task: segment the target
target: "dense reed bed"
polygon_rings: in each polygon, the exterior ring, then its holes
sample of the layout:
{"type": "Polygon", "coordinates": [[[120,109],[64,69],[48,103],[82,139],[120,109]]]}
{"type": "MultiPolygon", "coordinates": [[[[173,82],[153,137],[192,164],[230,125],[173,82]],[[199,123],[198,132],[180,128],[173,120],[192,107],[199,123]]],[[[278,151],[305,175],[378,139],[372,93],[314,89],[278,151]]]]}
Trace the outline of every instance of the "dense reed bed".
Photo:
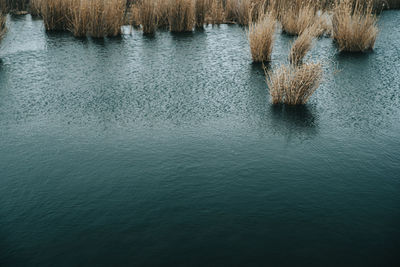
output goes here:
{"type": "Polygon", "coordinates": [[[121,26],[123,25],[126,6],[125,0],[93,0],[89,1],[85,0],[33,0],[33,6],[37,14],[42,16],[46,30],[51,31],[71,31],[75,37],[79,37],[90,36],[98,38],[108,36],[116,36],[121,34],[121,26]]]}
{"type": "Polygon", "coordinates": [[[338,2],[334,9],[332,21],[333,29],[333,37],[337,44],[340,51],[362,52],[364,51],[373,49],[378,32],[376,15],[372,13],[373,7],[373,1],[361,2],[357,0],[355,2],[348,0],[338,0],[338,2]]]}
{"type": "Polygon", "coordinates": [[[267,13],[264,15],[259,17],[259,19],[254,23],[250,23],[248,32],[248,36],[252,58],[253,62],[263,62],[270,61],[273,47],[274,39],[274,35],[276,27],[276,22],[274,18],[271,13],[267,13]]]}

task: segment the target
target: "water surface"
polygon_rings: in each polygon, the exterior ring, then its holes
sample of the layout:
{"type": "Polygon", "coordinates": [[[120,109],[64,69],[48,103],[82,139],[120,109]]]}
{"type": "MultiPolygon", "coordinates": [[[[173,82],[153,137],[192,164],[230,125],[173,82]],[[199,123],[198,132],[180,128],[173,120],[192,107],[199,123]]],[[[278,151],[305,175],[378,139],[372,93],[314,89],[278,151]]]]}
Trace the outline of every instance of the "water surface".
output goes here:
{"type": "MultiPolygon", "coordinates": [[[[101,40],[77,39],[66,33],[44,33],[42,21],[23,16],[9,18],[9,31],[0,48],[0,266],[7,266],[144,266],[158,265],[185,266],[393,266],[399,265],[400,231],[400,94],[400,12],[387,10],[380,19],[380,32],[374,52],[363,54],[338,54],[332,40],[324,38],[317,41],[310,60],[322,60],[325,64],[325,81],[304,107],[294,108],[270,106],[263,68],[252,63],[244,30],[240,27],[223,25],[187,34],[174,34],[162,30],[153,37],[146,37],[136,30],[119,38],[101,40]]],[[[278,33],[272,58],[274,66],[285,62],[292,38],[278,33]]]]}

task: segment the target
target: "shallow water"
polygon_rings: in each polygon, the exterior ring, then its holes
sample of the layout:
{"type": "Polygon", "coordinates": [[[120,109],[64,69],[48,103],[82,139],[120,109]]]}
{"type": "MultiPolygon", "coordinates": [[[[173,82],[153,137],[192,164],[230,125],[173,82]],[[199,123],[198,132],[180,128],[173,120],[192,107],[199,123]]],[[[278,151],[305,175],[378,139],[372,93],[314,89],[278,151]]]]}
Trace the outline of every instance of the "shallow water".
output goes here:
{"type": "MultiPolygon", "coordinates": [[[[338,54],[332,41],[326,37],[317,41],[311,59],[325,62],[325,81],[304,108],[271,107],[262,67],[252,64],[244,31],[238,26],[207,27],[204,31],[178,35],[160,31],[153,37],[146,37],[136,30],[119,38],[102,40],[76,39],[66,33],[44,33],[42,21],[26,16],[9,18],[10,30],[0,49],[0,266],[52,266],[103,265],[240,266],[394,266],[400,263],[398,252],[400,245],[400,119],[400,11],[383,12],[380,22],[381,31],[374,52],[365,54],[338,54]]],[[[278,33],[272,58],[275,65],[285,62],[292,38],[278,33]]]]}

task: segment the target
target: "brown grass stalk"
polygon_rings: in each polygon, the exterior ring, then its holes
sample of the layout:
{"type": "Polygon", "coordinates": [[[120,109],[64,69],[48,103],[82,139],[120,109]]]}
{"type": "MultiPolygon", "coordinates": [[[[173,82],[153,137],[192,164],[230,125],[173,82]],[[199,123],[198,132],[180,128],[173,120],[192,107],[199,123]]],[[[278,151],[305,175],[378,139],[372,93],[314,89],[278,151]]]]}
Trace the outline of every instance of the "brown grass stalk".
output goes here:
{"type": "Polygon", "coordinates": [[[142,25],[143,33],[148,34],[152,34],[156,31],[158,23],[157,22],[158,18],[157,13],[157,2],[153,0],[143,0],[141,4],[139,4],[139,8],[138,12],[140,24],[142,25]]]}
{"type": "Polygon", "coordinates": [[[314,26],[312,26],[303,31],[303,33],[296,39],[291,48],[289,56],[289,62],[294,65],[300,65],[302,62],[305,56],[310,50],[312,48],[313,40],[313,39],[317,33],[317,28],[314,26]]]}
{"type": "Polygon", "coordinates": [[[273,72],[267,71],[267,82],[269,89],[272,104],[305,105],[311,96],[319,86],[322,79],[323,72],[321,63],[308,63],[298,66],[289,65],[291,66],[282,65],[273,72]]]}
{"type": "Polygon", "coordinates": [[[224,23],[225,20],[223,3],[222,0],[211,0],[211,4],[209,12],[209,23],[212,24],[218,25],[224,23]]]}
{"type": "Polygon", "coordinates": [[[41,16],[41,10],[42,0],[30,0],[29,7],[29,11],[31,15],[36,17],[37,16],[41,16]]]}
{"type": "Polygon", "coordinates": [[[250,23],[248,33],[248,37],[250,45],[250,49],[252,56],[253,62],[263,62],[270,61],[271,57],[274,40],[274,35],[276,27],[276,22],[274,17],[269,13],[259,17],[256,23],[250,23]]]}
{"type": "Polygon", "coordinates": [[[71,11],[70,7],[72,6],[72,0],[42,0],[41,3],[40,12],[42,16],[45,28],[48,31],[54,30],[59,31],[67,30],[70,26],[69,23],[71,16],[71,11]]]}
{"type": "Polygon", "coordinates": [[[362,52],[364,51],[373,49],[378,32],[376,15],[372,13],[373,6],[372,2],[362,3],[358,0],[356,0],[355,4],[349,0],[337,0],[339,1],[334,10],[332,21],[333,30],[332,37],[336,42],[340,51],[362,52]]]}
{"type": "Polygon", "coordinates": [[[315,6],[312,2],[298,6],[294,4],[285,10],[281,10],[279,15],[282,28],[283,32],[292,35],[300,35],[303,31],[311,26],[317,22],[319,18],[316,13],[315,6]]]}
{"type": "Polygon", "coordinates": [[[201,28],[204,26],[207,12],[208,14],[209,6],[209,0],[195,0],[195,11],[196,27],[201,28]]]}
{"type": "Polygon", "coordinates": [[[4,15],[1,11],[0,14],[0,42],[4,37],[5,35],[7,30],[6,25],[6,20],[7,18],[5,13],[4,15]]]}
{"type": "Polygon", "coordinates": [[[196,22],[195,17],[195,13],[194,4],[192,0],[169,0],[168,13],[168,19],[170,31],[175,32],[185,32],[192,31],[194,27],[196,22]]]}

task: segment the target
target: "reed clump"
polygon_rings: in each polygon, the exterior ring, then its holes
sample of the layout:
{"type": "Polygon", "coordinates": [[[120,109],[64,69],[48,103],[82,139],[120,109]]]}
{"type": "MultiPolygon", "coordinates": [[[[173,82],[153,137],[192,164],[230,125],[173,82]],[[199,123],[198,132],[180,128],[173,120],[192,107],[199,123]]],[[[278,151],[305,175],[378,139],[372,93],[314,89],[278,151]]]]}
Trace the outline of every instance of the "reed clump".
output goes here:
{"type": "Polygon", "coordinates": [[[211,4],[209,14],[209,23],[212,24],[218,25],[224,23],[225,21],[224,9],[222,0],[211,0],[211,4]]]}
{"type": "Polygon", "coordinates": [[[127,24],[132,26],[136,28],[140,27],[140,3],[138,2],[136,2],[129,5],[128,10],[126,17],[126,20],[127,24]]]}
{"type": "Polygon", "coordinates": [[[71,7],[73,3],[73,0],[44,0],[40,2],[40,13],[43,19],[44,24],[46,31],[63,31],[67,30],[70,26],[69,22],[71,17],[71,7]]]}
{"type": "Polygon", "coordinates": [[[192,31],[196,23],[195,16],[194,4],[192,0],[169,0],[168,13],[168,17],[169,27],[171,32],[187,32],[192,31]]]}
{"type": "Polygon", "coordinates": [[[55,30],[66,31],[70,31],[77,37],[91,36],[96,38],[117,36],[121,34],[121,28],[124,22],[124,19],[126,7],[126,0],[42,0],[36,1],[39,8],[39,12],[43,18],[44,23],[46,30],[50,31],[55,30]]]}
{"type": "Polygon", "coordinates": [[[303,31],[301,35],[296,39],[291,48],[289,55],[289,62],[294,65],[298,65],[302,64],[303,60],[306,55],[310,50],[312,48],[313,40],[316,34],[317,34],[317,30],[316,26],[312,26],[303,31]]]}
{"type": "Polygon", "coordinates": [[[158,28],[169,28],[169,8],[170,2],[167,0],[154,0],[152,1],[157,1],[157,20],[158,28]]]}
{"type": "Polygon", "coordinates": [[[252,5],[251,0],[240,0],[238,5],[237,8],[237,16],[236,20],[239,25],[249,25],[251,14],[250,9],[251,11],[252,5]]]}
{"type": "Polygon", "coordinates": [[[282,28],[283,32],[292,35],[300,35],[303,31],[319,21],[319,17],[316,13],[315,3],[311,2],[306,2],[305,4],[299,5],[293,4],[287,8],[283,9],[279,11],[280,15],[279,15],[282,28]]]}
{"type": "Polygon", "coordinates": [[[139,4],[138,9],[138,18],[140,22],[141,26],[142,24],[143,33],[148,34],[152,34],[156,31],[158,23],[157,22],[158,18],[157,13],[157,2],[153,0],[144,0],[139,4]]]}
{"type": "Polygon", "coordinates": [[[267,83],[269,88],[272,104],[302,105],[307,103],[307,102],[311,96],[319,86],[322,79],[323,70],[321,63],[307,63],[298,66],[290,65],[289,66],[283,65],[272,72],[267,72],[267,83]]]}
{"type": "Polygon", "coordinates": [[[225,22],[232,23],[237,22],[238,15],[239,9],[239,0],[225,0],[224,13],[225,18],[225,22]]]}
{"type": "Polygon", "coordinates": [[[0,9],[0,42],[3,39],[5,35],[7,30],[6,25],[6,14],[3,14],[0,9]]]}
{"type": "Polygon", "coordinates": [[[373,49],[378,32],[376,15],[372,13],[373,6],[372,2],[362,3],[358,0],[354,3],[350,0],[339,0],[334,10],[332,21],[333,32],[332,36],[338,45],[339,51],[362,52],[373,49]]]}
{"type": "Polygon", "coordinates": [[[199,28],[203,27],[205,22],[206,16],[207,12],[208,14],[209,6],[209,0],[196,0],[195,3],[195,13],[196,27],[199,28]]]}
{"type": "Polygon", "coordinates": [[[44,0],[30,0],[29,5],[29,11],[31,15],[36,17],[41,16],[41,11],[42,1],[44,0]]]}
{"type": "Polygon", "coordinates": [[[274,39],[274,35],[276,27],[276,21],[274,17],[270,13],[266,13],[265,15],[259,17],[259,19],[254,23],[250,23],[248,33],[248,37],[250,45],[250,49],[252,57],[253,62],[266,62],[271,60],[271,56],[273,47],[274,39]]]}

